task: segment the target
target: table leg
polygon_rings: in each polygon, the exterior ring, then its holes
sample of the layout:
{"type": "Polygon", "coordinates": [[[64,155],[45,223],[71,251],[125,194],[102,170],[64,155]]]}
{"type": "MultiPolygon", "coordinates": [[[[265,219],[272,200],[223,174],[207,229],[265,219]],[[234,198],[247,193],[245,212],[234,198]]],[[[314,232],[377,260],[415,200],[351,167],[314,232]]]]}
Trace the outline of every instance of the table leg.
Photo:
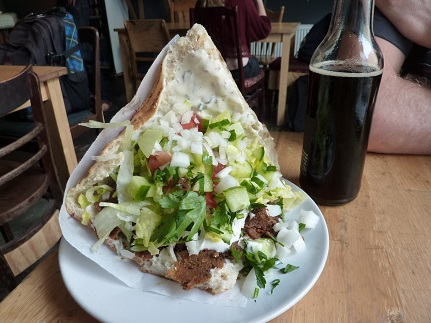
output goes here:
{"type": "Polygon", "coordinates": [[[291,40],[294,34],[283,34],[282,43],[282,54],[280,71],[279,90],[278,98],[277,121],[277,126],[281,126],[284,124],[285,118],[286,105],[287,97],[287,90],[289,67],[289,58],[290,54],[291,40]]]}
{"type": "Polygon", "coordinates": [[[44,103],[47,119],[47,129],[51,142],[52,150],[60,182],[63,188],[65,188],[68,179],[77,164],[77,159],[71,134],[59,80],[60,79],[56,78],[43,82],[43,86],[45,86],[48,98],[44,103]]]}

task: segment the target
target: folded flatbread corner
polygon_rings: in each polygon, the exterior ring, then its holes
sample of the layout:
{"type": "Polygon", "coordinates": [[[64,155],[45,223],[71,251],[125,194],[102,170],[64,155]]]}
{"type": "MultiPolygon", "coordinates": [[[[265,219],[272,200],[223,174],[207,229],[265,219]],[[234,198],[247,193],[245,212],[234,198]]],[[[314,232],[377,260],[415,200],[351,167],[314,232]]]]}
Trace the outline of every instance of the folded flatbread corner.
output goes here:
{"type": "Polygon", "coordinates": [[[219,52],[202,26],[194,25],[187,34],[170,46],[163,60],[159,76],[152,89],[131,119],[132,134],[126,130],[103,148],[97,161],[89,168],[86,176],[67,192],[65,203],[67,213],[96,232],[100,243],[104,242],[118,254],[137,262],[141,271],[170,279],[180,283],[184,289],[199,288],[215,294],[231,289],[236,282],[243,265],[242,260],[234,260],[231,249],[245,249],[244,239],[257,240],[274,236],[273,226],[282,216],[268,215],[262,205],[299,204],[301,197],[294,194],[282,183],[273,141],[265,126],[259,121],[242,96],[219,52]],[[254,203],[261,206],[258,211],[250,207],[254,203]]]}

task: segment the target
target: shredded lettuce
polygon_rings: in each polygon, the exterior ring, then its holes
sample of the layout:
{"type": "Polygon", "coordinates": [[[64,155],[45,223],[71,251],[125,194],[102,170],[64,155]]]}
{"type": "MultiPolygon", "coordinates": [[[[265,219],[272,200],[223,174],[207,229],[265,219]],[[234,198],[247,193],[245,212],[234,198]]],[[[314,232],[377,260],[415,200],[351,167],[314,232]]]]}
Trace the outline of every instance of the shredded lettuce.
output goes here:
{"type": "Polygon", "coordinates": [[[107,128],[116,128],[125,127],[129,125],[130,125],[130,120],[126,120],[122,122],[118,123],[107,123],[90,120],[89,122],[85,123],[79,123],[79,125],[84,126],[90,128],[104,129],[107,128]]]}

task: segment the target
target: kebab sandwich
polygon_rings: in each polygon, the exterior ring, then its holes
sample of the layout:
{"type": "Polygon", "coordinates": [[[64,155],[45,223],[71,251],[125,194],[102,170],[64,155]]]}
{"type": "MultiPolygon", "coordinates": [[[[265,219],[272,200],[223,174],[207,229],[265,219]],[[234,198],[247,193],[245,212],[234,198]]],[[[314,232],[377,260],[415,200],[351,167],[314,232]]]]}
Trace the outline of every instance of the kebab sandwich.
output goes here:
{"type": "Polygon", "coordinates": [[[284,222],[284,214],[304,199],[303,194],[293,191],[282,179],[272,137],[245,101],[219,52],[202,26],[194,25],[185,36],[171,44],[162,62],[159,75],[150,92],[119,136],[107,144],[83,178],[66,193],[65,206],[68,213],[82,224],[92,229],[96,234],[94,249],[105,243],[119,256],[133,260],[141,271],[176,281],[185,289],[197,288],[216,294],[229,290],[233,287],[241,273],[248,274],[254,285],[262,288],[266,271],[271,269],[294,248],[300,249],[303,242],[298,230],[298,223],[284,222]]]}

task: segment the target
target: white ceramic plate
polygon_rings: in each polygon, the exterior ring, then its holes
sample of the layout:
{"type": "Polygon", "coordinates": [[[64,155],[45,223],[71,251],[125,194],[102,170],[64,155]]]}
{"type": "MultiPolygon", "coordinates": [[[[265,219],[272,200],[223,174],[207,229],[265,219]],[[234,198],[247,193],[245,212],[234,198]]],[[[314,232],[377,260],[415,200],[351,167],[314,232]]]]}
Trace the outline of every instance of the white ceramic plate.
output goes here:
{"type": "MultiPolygon", "coordinates": [[[[64,239],[60,242],[59,261],[61,273],[66,286],[72,296],[82,308],[97,319],[104,322],[169,322],[173,321],[193,323],[230,322],[266,322],[281,314],[298,302],[313,286],[323,270],[327,257],[329,245],[329,238],[326,224],[321,212],[315,203],[308,197],[302,204],[289,213],[289,218],[297,216],[301,208],[307,210],[312,210],[321,217],[318,226],[312,230],[305,230],[301,233],[305,240],[308,249],[300,254],[291,254],[289,263],[300,268],[281,277],[281,282],[271,295],[266,291],[261,291],[256,301],[248,301],[245,308],[214,305],[183,300],[130,288],[89,259],[81,254],[64,239]]],[[[292,183],[287,182],[295,190],[301,190],[292,183]]]]}

